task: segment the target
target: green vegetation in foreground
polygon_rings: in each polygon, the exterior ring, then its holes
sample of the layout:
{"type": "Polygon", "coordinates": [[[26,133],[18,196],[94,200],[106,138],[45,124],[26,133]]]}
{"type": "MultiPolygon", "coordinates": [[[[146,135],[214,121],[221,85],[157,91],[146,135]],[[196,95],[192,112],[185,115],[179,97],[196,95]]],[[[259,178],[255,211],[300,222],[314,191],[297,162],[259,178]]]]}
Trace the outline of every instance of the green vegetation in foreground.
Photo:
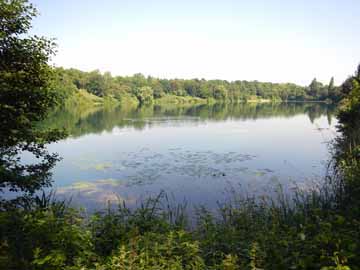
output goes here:
{"type": "MultiPolygon", "coordinates": [[[[339,116],[339,136],[333,145],[333,159],[328,177],[323,185],[313,190],[297,191],[289,201],[279,189],[277,198],[244,198],[235,194],[214,213],[200,207],[192,221],[186,216],[186,205],[171,206],[165,194],[146,200],[134,211],[121,204],[115,209],[108,209],[90,216],[48,196],[36,196],[34,192],[50,185],[50,170],[58,158],[45,151],[44,144],[57,140],[61,134],[53,131],[41,132],[34,129],[34,123],[43,120],[47,111],[55,106],[59,92],[51,91],[51,70],[47,64],[53,45],[44,39],[23,37],[30,27],[30,21],[37,11],[26,1],[18,0],[8,1],[0,0],[1,25],[0,30],[0,87],[0,117],[2,130],[0,143],[0,190],[21,191],[16,200],[0,199],[0,269],[33,270],[56,270],[95,269],[99,270],[162,269],[240,269],[281,269],[360,270],[360,142],[359,138],[360,90],[360,69],[341,86],[343,98],[339,116]],[[16,156],[25,150],[40,158],[40,164],[23,165],[16,156]]],[[[142,100],[149,100],[149,89],[144,89],[142,100]]]]}

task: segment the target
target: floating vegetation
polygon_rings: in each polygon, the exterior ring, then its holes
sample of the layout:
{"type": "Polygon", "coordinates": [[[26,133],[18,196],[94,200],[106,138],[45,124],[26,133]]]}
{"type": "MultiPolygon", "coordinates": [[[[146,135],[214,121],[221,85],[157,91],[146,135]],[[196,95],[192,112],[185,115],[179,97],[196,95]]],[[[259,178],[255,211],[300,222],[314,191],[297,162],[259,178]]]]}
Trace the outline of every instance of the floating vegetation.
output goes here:
{"type": "Polygon", "coordinates": [[[254,176],[261,177],[262,177],[268,174],[269,173],[274,173],[274,171],[270,169],[266,168],[264,169],[259,169],[253,172],[256,175],[254,176]]]}
{"type": "Polygon", "coordinates": [[[255,171],[255,176],[260,177],[264,176],[266,173],[262,171],[255,171]]]}
{"type": "Polygon", "coordinates": [[[159,180],[165,181],[182,178],[200,179],[210,181],[217,179],[227,181],[238,179],[240,175],[244,175],[262,177],[274,171],[267,168],[255,170],[241,164],[251,161],[257,157],[254,155],[232,151],[222,153],[209,150],[203,151],[193,151],[177,147],[173,147],[168,149],[163,152],[155,152],[145,147],[133,152],[124,152],[118,153],[118,159],[107,162],[98,163],[85,166],[82,163],[82,168],[86,170],[95,170],[109,173],[114,178],[118,177],[125,180],[124,184],[126,187],[148,185],[152,184],[159,180]]]}
{"type": "Polygon", "coordinates": [[[109,178],[110,179],[103,179],[97,180],[94,182],[101,184],[107,185],[115,187],[122,185],[124,182],[121,180],[109,178]]]}
{"type": "Polygon", "coordinates": [[[69,188],[73,189],[74,190],[85,190],[92,189],[96,188],[96,183],[90,182],[76,182],[72,184],[69,188]]]}
{"type": "MultiPolygon", "coordinates": [[[[129,177],[130,180],[135,180],[136,184],[150,183],[154,181],[159,177],[166,175],[183,176],[199,178],[210,177],[225,177],[235,172],[233,169],[239,167],[237,163],[252,160],[255,156],[233,152],[221,153],[217,153],[210,151],[203,151],[193,152],[179,148],[172,148],[168,150],[167,154],[153,153],[149,150],[143,150],[139,153],[129,153],[128,158],[130,160],[124,160],[121,164],[125,167],[133,169],[139,168],[139,169],[134,176],[129,177]]],[[[248,169],[242,167],[237,172],[244,172],[248,169]]]]}
{"type": "Polygon", "coordinates": [[[104,162],[94,163],[94,160],[89,159],[87,160],[81,159],[78,161],[73,163],[75,166],[80,168],[80,170],[85,170],[85,171],[89,170],[104,171],[109,169],[112,168],[113,165],[109,162],[104,162]]]}
{"type": "Polygon", "coordinates": [[[121,180],[109,178],[110,179],[100,179],[92,181],[77,181],[73,183],[69,186],[63,187],[58,189],[58,192],[62,193],[63,192],[71,190],[78,190],[78,191],[94,189],[98,188],[100,186],[104,186],[117,187],[124,184],[125,183],[121,180]]]}
{"type": "Polygon", "coordinates": [[[99,163],[101,164],[96,164],[94,167],[94,169],[99,171],[103,171],[107,169],[111,168],[111,164],[107,163],[99,163]]]}
{"type": "Polygon", "coordinates": [[[69,186],[63,187],[57,189],[57,194],[61,195],[72,196],[79,200],[83,200],[92,201],[103,203],[108,202],[117,202],[126,201],[119,194],[119,187],[124,186],[124,181],[117,179],[110,178],[106,179],[100,179],[93,181],[78,181],[69,186]]]}

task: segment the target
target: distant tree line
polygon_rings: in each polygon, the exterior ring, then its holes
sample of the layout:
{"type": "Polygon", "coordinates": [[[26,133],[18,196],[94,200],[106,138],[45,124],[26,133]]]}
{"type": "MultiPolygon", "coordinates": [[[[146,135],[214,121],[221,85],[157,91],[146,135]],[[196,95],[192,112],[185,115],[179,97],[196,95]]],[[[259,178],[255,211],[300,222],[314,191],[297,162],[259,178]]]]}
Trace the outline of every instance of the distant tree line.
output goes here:
{"type": "Polygon", "coordinates": [[[89,72],[85,72],[75,69],[70,69],[56,68],[57,80],[57,89],[64,94],[69,94],[73,91],[83,89],[99,97],[111,96],[120,100],[125,96],[132,96],[137,98],[141,104],[153,103],[154,99],[158,99],[167,95],[184,96],[188,96],[206,99],[224,100],[234,102],[245,101],[255,99],[264,99],[288,101],[330,101],[337,102],[340,98],[340,88],[334,85],[334,80],[332,77],[328,85],[325,85],[315,79],[307,87],[301,86],[291,83],[275,83],[254,81],[238,80],[230,82],[225,80],[183,79],[163,79],[155,78],[150,76],[146,77],[139,73],[132,76],[113,76],[108,72],[102,73],[97,70],[89,72]]]}

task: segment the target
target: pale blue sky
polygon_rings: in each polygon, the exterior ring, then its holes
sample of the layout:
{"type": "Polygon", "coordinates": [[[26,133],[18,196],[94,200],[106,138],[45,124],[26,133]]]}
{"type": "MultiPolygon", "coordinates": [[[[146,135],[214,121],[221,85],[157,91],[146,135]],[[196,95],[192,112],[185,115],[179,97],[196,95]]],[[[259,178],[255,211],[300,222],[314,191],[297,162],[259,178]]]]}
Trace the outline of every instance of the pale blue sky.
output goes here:
{"type": "Polygon", "coordinates": [[[58,53],[54,60],[54,65],[89,70],[109,71],[114,75],[129,75],[140,72],[146,75],[169,78],[197,78],[234,80],[238,79],[307,84],[315,77],[326,84],[333,75],[337,83],[341,83],[348,75],[352,74],[360,60],[360,0],[305,0],[301,1],[269,0],[224,0],[220,1],[186,0],[179,1],[161,0],[150,1],[142,0],[99,0],[34,0],[41,14],[35,19],[33,33],[57,38],[58,45],[58,53]]]}

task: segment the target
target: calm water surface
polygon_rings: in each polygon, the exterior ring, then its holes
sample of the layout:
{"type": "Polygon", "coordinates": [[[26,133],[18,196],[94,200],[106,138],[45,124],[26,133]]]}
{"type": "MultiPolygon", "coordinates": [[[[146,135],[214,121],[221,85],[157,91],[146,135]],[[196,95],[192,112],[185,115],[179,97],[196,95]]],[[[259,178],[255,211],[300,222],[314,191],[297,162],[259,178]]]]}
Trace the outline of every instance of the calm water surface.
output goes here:
{"type": "Polygon", "coordinates": [[[54,127],[66,127],[71,134],[69,138],[49,146],[49,150],[58,153],[63,159],[54,170],[54,183],[58,196],[72,197],[73,203],[92,208],[104,207],[107,201],[115,202],[124,200],[128,205],[133,205],[142,198],[157,194],[163,190],[172,195],[177,202],[186,199],[189,203],[205,205],[210,208],[228,196],[227,190],[232,189],[250,194],[266,193],[280,183],[288,190],[295,186],[306,188],[324,175],[328,156],[327,142],[335,136],[336,120],[333,115],[334,109],[324,104],[291,103],[289,104],[250,104],[176,107],[172,106],[135,108],[93,109],[55,112],[44,125],[54,127]]]}

